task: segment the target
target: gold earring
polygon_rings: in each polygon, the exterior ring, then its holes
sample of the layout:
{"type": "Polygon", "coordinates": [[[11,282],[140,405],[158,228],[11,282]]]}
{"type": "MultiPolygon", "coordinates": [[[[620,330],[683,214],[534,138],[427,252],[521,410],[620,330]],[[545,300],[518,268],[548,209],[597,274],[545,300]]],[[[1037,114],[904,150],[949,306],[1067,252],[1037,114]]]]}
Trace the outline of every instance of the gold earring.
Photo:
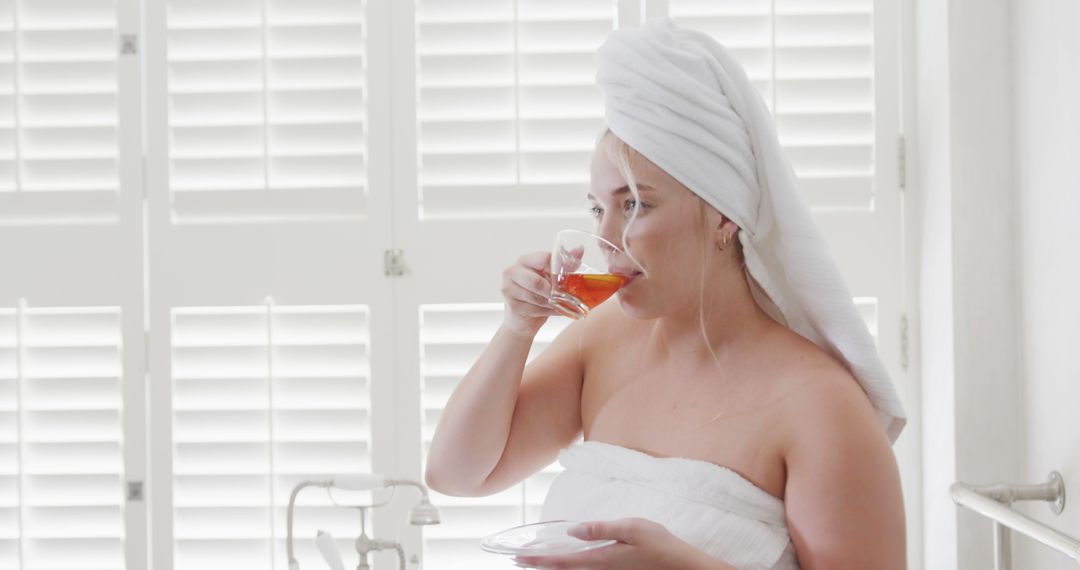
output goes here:
{"type": "Polygon", "coordinates": [[[722,251],[728,246],[730,237],[726,236],[721,240],[720,250],[722,251]]]}

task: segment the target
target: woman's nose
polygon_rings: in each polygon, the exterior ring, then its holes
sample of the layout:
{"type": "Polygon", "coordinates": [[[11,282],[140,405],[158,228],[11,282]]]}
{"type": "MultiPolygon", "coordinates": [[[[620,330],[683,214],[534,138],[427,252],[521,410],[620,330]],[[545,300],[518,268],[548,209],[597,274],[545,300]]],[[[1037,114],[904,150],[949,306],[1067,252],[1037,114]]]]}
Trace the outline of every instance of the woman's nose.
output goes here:
{"type": "Polygon", "coordinates": [[[623,228],[621,221],[615,216],[608,215],[601,218],[596,232],[599,236],[621,248],[623,228]]]}

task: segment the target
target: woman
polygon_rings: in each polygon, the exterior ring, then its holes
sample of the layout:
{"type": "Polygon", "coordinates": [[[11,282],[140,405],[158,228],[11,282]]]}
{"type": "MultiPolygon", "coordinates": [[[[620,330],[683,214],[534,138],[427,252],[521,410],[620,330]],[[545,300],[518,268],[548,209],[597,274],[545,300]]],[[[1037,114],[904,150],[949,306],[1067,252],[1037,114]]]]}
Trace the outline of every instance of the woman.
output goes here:
{"type": "Polygon", "coordinates": [[[627,266],[641,269],[635,278],[585,319],[573,322],[527,369],[524,364],[535,333],[554,312],[548,305],[548,253],[527,254],[503,273],[504,324],[448,401],[431,446],[426,476],[429,486],[446,494],[478,496],[505,490],[558,458],[566,469],[552,484],[540,519],[586,520],[579,535],[588,539],[614,538],[620,543],[579,554],[518,559],[521,564],[545,568],[690,569],[900,569],[905,567],[904,515],[898,471],[890,447],[905,423],[902,409],[870,337],[794,183],[763,101],[726,50],[704,34],[675,28],[670,20],[653,20],[639,29],[614,31],[598,52],[598,82],[604,93],[607,126],[592,160],[590,194],[599,235],[624,246],[627,266]]]}

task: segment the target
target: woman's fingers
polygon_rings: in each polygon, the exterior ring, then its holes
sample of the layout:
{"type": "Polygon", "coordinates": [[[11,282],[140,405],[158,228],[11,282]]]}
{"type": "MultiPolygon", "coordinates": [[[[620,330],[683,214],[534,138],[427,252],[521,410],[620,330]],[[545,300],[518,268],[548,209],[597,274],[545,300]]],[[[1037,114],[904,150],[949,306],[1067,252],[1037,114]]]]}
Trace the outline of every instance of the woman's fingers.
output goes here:
{"type": "Polygon", "coordinates": [[[523,300],[539,305],[546,306],[551,290],[551,286],[549,281],[534,274],[516,272],[510,275],[511,280],[516,284],[525,295],[521,297],[523,300]]]}
{"type": "Polygon", "coordinates": [[[550,252],[541,251],[524,254],[520,257],[517,264],[523,266],[540,273],[546,273],[550,265],[550,260],[551,256],[550,252]]]}
{"type": "Polygon", "coordinates": [[[551,285],[547,270],[551,254],[547,252],[532,252],[522,256],[512,265],[504,270],[501,290],[505,301],[506,311],[506,323],[515,330],[529,331],[535,333],[548,317],[560,314],[550,306],[549,301],[551,285]]]}

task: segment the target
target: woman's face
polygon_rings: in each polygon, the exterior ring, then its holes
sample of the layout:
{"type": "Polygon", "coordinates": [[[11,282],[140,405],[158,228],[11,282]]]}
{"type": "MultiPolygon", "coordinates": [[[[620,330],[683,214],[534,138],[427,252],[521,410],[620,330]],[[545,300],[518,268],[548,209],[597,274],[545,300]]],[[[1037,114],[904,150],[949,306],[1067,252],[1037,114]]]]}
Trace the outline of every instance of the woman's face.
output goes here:
{"type": "MultiPolygon", "coordinates": [[[[640,196],[637,216],[626,235],[626,248],[647,273],[638,275],[618,292],[620,303],[627,314],[638,318],[655,318],[673,311],[695,306],[700,291],[702,243],[706,240],[705,228],[715,226],[720,220],[719,212],[709,206],[705,208],[707,218],[703,225],[700,199],[679,182],[641,155],[630,150],[630,164],[640,196]]],[[[588,197],[591,212],[596,220],[595,232],[609,241],[623,248],[623,232],[633,213],[635,199],[614,160],[616,139],[610,133],[601,142],[592,158],[590,191],[588,197]]],[[[640,272],[629,259],[612,260],[616,271],[640,272]]]]}

